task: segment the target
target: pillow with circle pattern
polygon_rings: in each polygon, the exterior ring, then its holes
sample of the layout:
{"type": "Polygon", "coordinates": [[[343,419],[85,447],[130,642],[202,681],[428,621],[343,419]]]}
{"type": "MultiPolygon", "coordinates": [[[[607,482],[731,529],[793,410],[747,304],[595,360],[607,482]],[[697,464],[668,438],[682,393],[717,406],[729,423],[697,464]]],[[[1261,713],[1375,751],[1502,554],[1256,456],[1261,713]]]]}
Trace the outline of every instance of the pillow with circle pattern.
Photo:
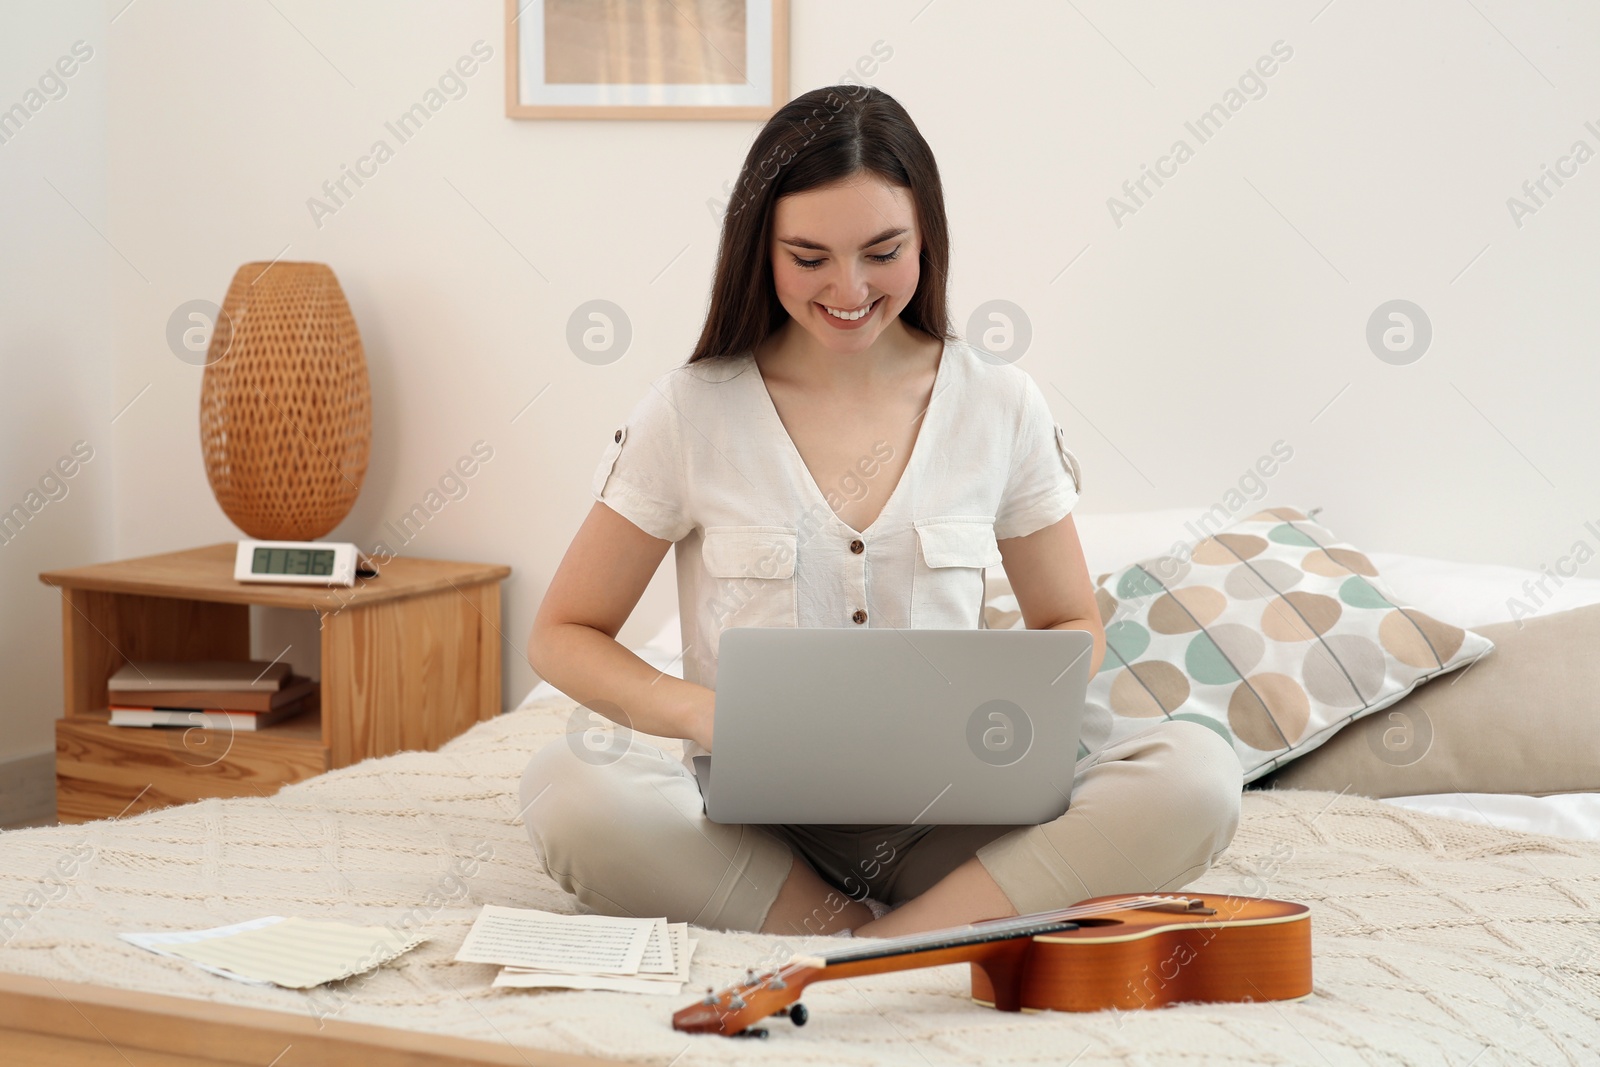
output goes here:
{"type": "MultiPolygon", "coordinates": [[[[1398,602],[1364,554],[1294,508],[1279,507],[1262,510],[1191,546],[1175,545],[1173,553],[1133,563],[1095,578],[1096,598],[1107,639],[1106,657],[1089,684],[1079,759],[1149,726],[1157,718],[1189,719],[1205,725],[1230,742],[1240,759],[1246,783],[1316,748],[1347,724],[1385,708],[1428,680],[1470,663],[1494,648],[1490,640],[1398,602]]],[[[984,607],[988,628],[1023,628],[1015,596],[993,597],[984,607]]]]}

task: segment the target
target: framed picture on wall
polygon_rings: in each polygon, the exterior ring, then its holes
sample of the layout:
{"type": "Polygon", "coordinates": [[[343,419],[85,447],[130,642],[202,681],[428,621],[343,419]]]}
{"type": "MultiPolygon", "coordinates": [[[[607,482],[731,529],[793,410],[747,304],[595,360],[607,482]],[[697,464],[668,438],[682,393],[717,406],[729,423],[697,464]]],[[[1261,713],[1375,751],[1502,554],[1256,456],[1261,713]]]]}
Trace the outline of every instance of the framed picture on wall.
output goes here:
{"type": "Polygon", "coordinates": [[[767,119],[788,99],[788,0],[506,0],[507,115],[514,118],[717,119],[767,119]]]}

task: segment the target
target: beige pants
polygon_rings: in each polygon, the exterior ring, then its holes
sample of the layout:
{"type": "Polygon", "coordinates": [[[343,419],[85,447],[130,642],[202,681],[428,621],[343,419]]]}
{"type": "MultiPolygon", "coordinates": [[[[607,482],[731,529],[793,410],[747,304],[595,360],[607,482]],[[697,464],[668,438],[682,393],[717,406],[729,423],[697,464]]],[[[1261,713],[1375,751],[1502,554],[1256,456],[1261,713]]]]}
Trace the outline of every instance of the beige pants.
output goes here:
{"type": "Polygon", "coordinates": [[[798,855],[846,896],[894,905],[921,894],[974,854],[1021,915],[1058,908],[1098,895],[1176,889],[1202,875],[1231,841],[1239,820],[1242,778],[1238,757],[1216,733],[1191,721],[1159,720],[1149,729],[1103,749],[1077,770],[1069,810],[1049,823],[1024,827],[983,825],[863,826],[719,824],[706,818],[696,779],[680,761],[635,737],[599,753],[587,749],[577,733],[535,752],[521,780],[524,825],[547,872],[589,913],[664,917],[712,929],[758,931],[798,855]]]}

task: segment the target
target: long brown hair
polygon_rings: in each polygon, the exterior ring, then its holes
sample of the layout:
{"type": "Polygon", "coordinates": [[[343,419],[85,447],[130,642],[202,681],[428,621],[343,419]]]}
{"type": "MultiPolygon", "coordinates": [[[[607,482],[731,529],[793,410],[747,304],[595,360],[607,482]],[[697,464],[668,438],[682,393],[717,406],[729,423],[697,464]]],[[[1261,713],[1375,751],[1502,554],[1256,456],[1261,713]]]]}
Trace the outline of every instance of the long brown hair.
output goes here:
{"type": "Polygon", "coordinates": [[[944,341],[955,340],[948,321],[947,296],[949,233],[938,169],[930,148],[903,107],[883,90],[863,85],[838,85],[811,90],[786,104],[760,130],[743,164],[725,214],[710,301],[703,330],[688,363],[748,353],[783,325],[788,313],[777,297],[770,259],[772,216],[777,199],[868,172],[911,192],[920,236],[920,275],[916,292],[899,316],[905,325],[944,341]]]}

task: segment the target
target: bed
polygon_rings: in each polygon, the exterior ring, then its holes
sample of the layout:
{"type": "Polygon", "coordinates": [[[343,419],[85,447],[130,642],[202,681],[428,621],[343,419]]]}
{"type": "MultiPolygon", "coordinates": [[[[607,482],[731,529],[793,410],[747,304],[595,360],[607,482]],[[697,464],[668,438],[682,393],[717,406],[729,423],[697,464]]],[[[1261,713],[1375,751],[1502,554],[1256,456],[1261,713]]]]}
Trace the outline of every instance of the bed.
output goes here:
{"type": "MultiPolygon", "coordinates": [[[[1262,1004],[1186,1004],[1154,1012],[1008,1015],[972,1003],[963,965],[817,984],[805,994],[812,1021],[802,1030],[776,1018],[762,1043],[672,1031],[669,1017],[708,985],[722,988],[777,951],[817,946],[766,935],[703,931],[683,996],[492,989],[493,967],[451,961],[482,903],[574,912],[573,903],[538,867],[517,814],[517,780],[530,753],[564,733],[577,704],[541,683],[515,710],[474,727],[435,753],[405,752],[331,772],[264,797],[211,800],[115,820],[0,834],[0,949],[0,1025],[9,1063],[297,1064],[317,1062],[583,1064],[957,1064],[976,1063],[1397,1064],[1590,1063],[1600,1051],[1600,794],[1462,794],[1375,798],[1328,790],[1247,789],[1238,834],[1220,862],[1188,890],[1276,897],[1310,905],[1314,934],[1314,993],[1303,1001],[1262,1004]],[[337,918],[420,930],[430,940],[389,966],[309,993],[241,985],[118,941],[118,931],[211,927],[269,914],[337,918]]],[[[1467,627],[1504,617],[1505,597],[1529,572],[1374,552],[1396,592],[1467,627]]],[[[1092,571],[1142,548],[1130,526],[1079,522],[1092,571]]],[[[1600,602],[1600,583],[1569,579],[1546,612],[1600,602]]],[[[638,654],[670,672],[678,650],[675,618],[638,654]]]]}

